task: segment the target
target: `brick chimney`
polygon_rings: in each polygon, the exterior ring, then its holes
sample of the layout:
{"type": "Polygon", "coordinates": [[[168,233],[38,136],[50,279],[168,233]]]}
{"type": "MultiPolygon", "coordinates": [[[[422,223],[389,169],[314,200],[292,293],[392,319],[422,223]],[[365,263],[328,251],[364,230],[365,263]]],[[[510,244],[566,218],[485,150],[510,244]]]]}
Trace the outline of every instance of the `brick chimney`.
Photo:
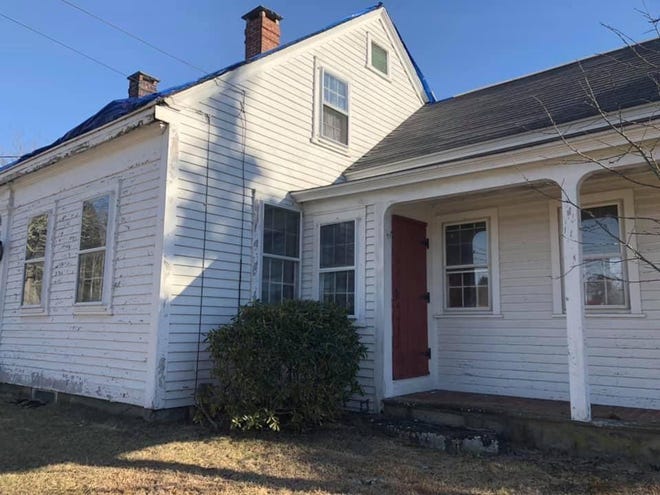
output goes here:
{"type": "Polygon", "coordinates": [[[280,42],[280,28],[279,21],[283,19],[279,14],[260,5],[241,17],[246,21],[245,36],[245,57],[248,59],[279,46],[280,42]]]}
{"type": "Polygon", "coordinates": [[[129,98],[138,98],[158,91],[157,87],[159,80],[151,76],[140,71],[128,76],[129,83],[128,94],[129,98]]]}

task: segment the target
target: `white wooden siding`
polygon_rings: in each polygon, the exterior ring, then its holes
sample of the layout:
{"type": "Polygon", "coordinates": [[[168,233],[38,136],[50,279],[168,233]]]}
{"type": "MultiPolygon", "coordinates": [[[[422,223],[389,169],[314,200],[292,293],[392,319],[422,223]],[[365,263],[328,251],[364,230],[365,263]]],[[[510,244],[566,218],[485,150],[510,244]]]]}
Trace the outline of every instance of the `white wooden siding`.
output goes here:
{"type": "MultiPolygon", "coordinates": [[[[177,163],[177,186],[176,229],[173,263],[168,280],[170,308],[164,408],[191,404],[195,384],[208,380],[209,362],[202,343],[197,375],[200,299],[203,272],[202,333],[229,320],[237,311],[239,262],[243,255],[242,302],[246,302],[259,286],[253,262],[259,262],[259,238],[253,238],[253,199],[277,203],[286,201],[288,192],[333,183],[352,162],[371,148],[422,104],[394,50],[390,50],[391,80],[387,81],[366,67],[367,31],[381,46],[391,46],[381,22],[376,18],[367,23],[361,23],[329,41],[315,43],[305,50],[273,60],[267,69],[240,80],[226,76],[236,87],[219,82],[215,94],[200,99],[194,89],[175,100],[174,105],[179,111],[179,151],[177,163]],[[315,61],[346,76],[351,86],[350,118],[351,146],[345,154],[311,142],[314,111],[315,61]],[[205,223],[204,204],[208,207],[206,231],[206,261],[202,267],[205,223]],[[243,166],[245,171],[245,191],[241,192],[243,166]],[[243,197],[245,204],[243,225],[240,221],[243,197]],[[205,202],[208,157],[208,198],[205,202]],[[210,143],[207,115],[211,122],[210,143]]],[[[374,390],[372,367],[364,366],[362,379],[371,395],[374,390]]],[[[303,273],[303,295],[313,298],[308,289],[311,276],[306,269],[303,273]]],[[[365,343],[374,342],[372,330],[363,330],[365,343]]],[[[303,253],[310,253],[309,240],[305,237],[303,253]]]]}
{"type": "MultiPolygon", "coordinates": [[[[587,318],[587,345],[592,403],[622,405],[660,409],[660,273],[641,261],[639,265],[641,285],[641,305],[643,318],[587,318]]],[[[651,234],[637,236],[638,249],[655,264],[660,263],[660,229],[657,224],[644,218],[660,218],[660,199],[656,189],[632,184],[626,180],[601,175],[585,182],[582,193],[630,188],[634,191],[636,230],[651,234]]],[[[653,184],[658,179],[649,174],[634,174],[628,173],[641,183],[653,184]]]]}
{"type": "Polygon", "coordinates": [[[8,267],[6,280],[2,280],[4,309],[0,338],[0,381],[144,406],[146,376],[148,372],[147,356],[152,312],[154,265],[161,257],[155,250],[158,232],[156,219],[160,190],[160,133],[153,127],[132,133],[34,174],[14,184],[15,197],[6,251],[8,267]],[[112,269],[111,314],[76,314],[74,308],[82,202],[90,196],[107,191],[117,191],[113,259],[108,259],[112,269]],[[52,260],[50,290],[46,295],[49,310],[44,314],[30,314],[21,309],[23,262],[28,221],[33,214],[48,208],[54,216],[49,256],[52,260]]]}
{"type": "MultiPolygon", "coordinates": [[[[565,317],[553,315],[550,249],[550,225],[547,197],[535,191],[520,190],[478,194],[408,207],[397,212],[432,222],[433,211],[436,215],[494,207],[498,209],[499,231],[501,316],[443,316],[435,319],[436,345],[434,357],[437,388],[441,389],[548,399],[568,400],[568,380],[565,317]]],[[[601,317],[587,316],[587,346],[592,403],[660,409],[660,278],[655,270],[640,264],[643,317],[617,316],[601,317]]],[[[636,185],[610,175],[586,180],[582,194],[633,187],[636,217],[660,218],[660,201],[654,189],[636,185]]],[[[656,262],[660,261],[660,230],[654,222],[638,220],[638,229],[654,233],[638,237],[639,250],[656,262]]],[[[442,256],[442,246],[431,246],[430,256],[442,256]]],[[[640,175],[635,179],[653,181],[653,177],[640,175]]],[[[431,309],[439,314],[439,307],[431,309]]]]}
{"type": "MultiPolygon", "coordinates": [[[[496,207],[498,214],[501,317],[446,316],[435,319],[437,337],[436,362],[437,384],[442,389],[549,399],[568,400],[567,338],[564,318],[552,318],[552,291],[550,257],[550,236],[547,198],[533,191],[524,191],[519,193],[476,195],[458,199],[458,203],[465,211],[496,207]]],[[[457,206],[449,199],[438,205],[437,214],[456,210],[457,206]]],[[[432,246],[432,256],[442,257],[442,246],[432,246]]],[[[441,225],[432,223],[432,228],[440,229],[441,225]]]]}

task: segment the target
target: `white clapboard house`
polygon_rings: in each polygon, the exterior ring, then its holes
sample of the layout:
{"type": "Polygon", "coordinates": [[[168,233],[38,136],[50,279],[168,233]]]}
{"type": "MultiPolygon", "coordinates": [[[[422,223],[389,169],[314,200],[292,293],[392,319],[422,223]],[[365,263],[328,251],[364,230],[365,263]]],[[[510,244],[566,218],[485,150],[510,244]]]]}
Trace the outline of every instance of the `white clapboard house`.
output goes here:
{"type": "Polygon", "coordinates": [[[591,403],[660,409],[660,276],[659,181],[641,150],[660,135],[655,125],[660,41],[652,41],[436,102],[384,7],[379,4],[294,42],[279,45],[281,16],[261,6],[246,14],[246,59],[189,84],[158,92],[156,79],[140,72],[131,76],[130,98],[114,101],[57,141],[0,169],[0,383],[120,403],[155,411],[189,406],[198,385],[208,380],[210,367],[203,343],[204,333],[234,316],[239,305],[256,298],[275,303],[291,296],[333,301],[348,308],[369,351],[358,375],[366,393],[352,405],[378,412],[383,398],[432,389],[570,401],[573,420],[589,420],[591,403]]]}

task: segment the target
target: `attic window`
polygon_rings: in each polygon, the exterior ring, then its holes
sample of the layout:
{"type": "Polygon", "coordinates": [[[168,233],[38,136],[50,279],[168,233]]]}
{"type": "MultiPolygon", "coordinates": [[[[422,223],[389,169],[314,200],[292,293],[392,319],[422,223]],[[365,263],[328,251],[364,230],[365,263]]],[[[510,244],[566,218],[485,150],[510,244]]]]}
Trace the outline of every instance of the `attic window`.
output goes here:
{"type": "Polygon", "coordinates": [[[389,62],[388,51],[376,43],[372,41],[370,44],[370,63],[372,68],[385,75],[389,75],[389,62]]]}

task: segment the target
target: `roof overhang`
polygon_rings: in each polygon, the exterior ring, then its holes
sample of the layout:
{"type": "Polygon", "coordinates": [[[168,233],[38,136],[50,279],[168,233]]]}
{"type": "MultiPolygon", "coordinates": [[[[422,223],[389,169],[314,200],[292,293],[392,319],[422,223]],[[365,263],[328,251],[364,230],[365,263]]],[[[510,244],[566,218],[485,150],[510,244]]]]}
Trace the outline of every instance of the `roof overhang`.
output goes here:
{"type": "Polygon", "coordinates": [[[628,143],[628,139],[638,142],[657,142],[660,138],[660,129],[655,125],[650,126],[640,122],[660,119],[655,105],[633,108],[627,115],[627,124],[624,137],[601,119],[598,126],[596,122],[575,122],[565,126],[517,137],[517,141],[508,138],[427,156],[392,164],[391,168],[382,168],[380,174],[354,178],[342,183],[305,190],[291,192],[293,199],[302,203],[358,194],[431,180],[539,163],[572,163],[588,161],[587,156],[604,157],[607,162],[607,152],[611,150],[613,157],[612,168],[622,165],[619,150],[628,143]],[[582,159],[574,150],[584,153],[582,159]]]}
{"type": "Polygon", "coordinates": [[[122,136],[134,130],[156,122],[154,108],[159,100],[154,101],[130,114],[65,142],[40,154],[25,160],[0,172],[0,186],[37,171],[51,166],[67,158],[77,155],[102,144],[122,136]]]}
{"type": "MultiPolygon", "coordinates": [[[[600,114],[591,117],[556,126],[509,136],[497,139],[442,151],[399,161],[390,162],[360,170],[352,171],[348,170],[343,173],[348,181],[363,179],[430,165],[464,159],[471,157],[486,156],[515,149],[528,147],[555,141],[561,141],[562,137],[573,137],[595,133],[612,127],[600,114]]],[[[615,125],[651,120],[658,118],[658,103],[651,104],[630,108],[614,114],[607,115],[608,120],[615,125]]]]}

